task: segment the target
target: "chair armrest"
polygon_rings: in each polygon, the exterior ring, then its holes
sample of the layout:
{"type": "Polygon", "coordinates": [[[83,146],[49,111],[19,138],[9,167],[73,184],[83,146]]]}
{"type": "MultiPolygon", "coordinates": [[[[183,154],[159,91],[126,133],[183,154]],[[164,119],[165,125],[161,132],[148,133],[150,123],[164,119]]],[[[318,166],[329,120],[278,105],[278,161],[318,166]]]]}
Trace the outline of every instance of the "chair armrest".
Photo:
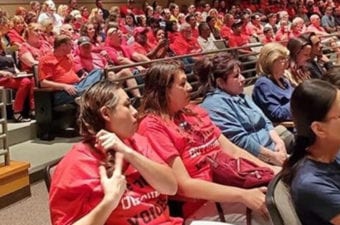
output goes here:
{"type": "Polygon", "coordinates": [[[35,87],[34,90],[34,92],[54,92],[59,90],[52,88],[41,88],[35,87]]]}
{"type": "Polygon", "coordinates": [[[293,121],[282,121],[284,122],[278,122],[273,124],[276,126],[281,125],[287,128],[295,128],[295,125],[293,121]]]}

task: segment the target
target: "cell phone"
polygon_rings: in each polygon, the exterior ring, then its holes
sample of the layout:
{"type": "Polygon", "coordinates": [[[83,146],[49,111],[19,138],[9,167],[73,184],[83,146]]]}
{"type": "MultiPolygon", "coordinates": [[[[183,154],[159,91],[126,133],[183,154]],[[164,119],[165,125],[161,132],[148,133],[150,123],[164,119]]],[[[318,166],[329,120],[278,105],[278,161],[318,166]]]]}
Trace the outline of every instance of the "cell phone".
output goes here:
{"type": "Polygon", "coordinates": [[[166,25],[166,22],[165,21],[161,21],[160,20],[159,25],[161,29],[165,29],[166,25]]]}

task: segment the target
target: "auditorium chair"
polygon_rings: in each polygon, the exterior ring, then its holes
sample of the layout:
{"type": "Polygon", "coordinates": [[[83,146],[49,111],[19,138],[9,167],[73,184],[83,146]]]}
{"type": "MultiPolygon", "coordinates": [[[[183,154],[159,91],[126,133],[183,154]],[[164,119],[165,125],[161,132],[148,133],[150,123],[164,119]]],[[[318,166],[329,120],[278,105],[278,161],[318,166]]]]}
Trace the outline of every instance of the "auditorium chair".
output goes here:
{"type": "Polygon", "coordinates": [[[266,195],[266,203],[273,225],[301,225],[301,221],[297,215],[294,204],[292,200],[290,192],[288,187],[281,180],[282,176],[279,172],[270,183],[266,195]]]}
{"type": "Polygon", "coordinates": [[[45,167],[44,172],[44,178],[45,184],[47,188],[48,192],[50,189],[50,187],[53,174],[56,168],[56,167],[60,161],[61,161],[62,157],[60,158],[55,160],[51,163],[45,167]]]}
{"type": "Polygon", "coordinates": [[[48,88],[41,88],[38,75],[38,65],[33,65],[33,73],[35,81],[36,86],[34,92],[35,107],[36,113],[37,133],[37,137],[42,140],[53,140],[56,136],[65,137],[73,137],[78,135],[78,130],[76,124],[77,105],[74,103],[58,105],[54,105],[53,95],[55,90],[48,88]]]}

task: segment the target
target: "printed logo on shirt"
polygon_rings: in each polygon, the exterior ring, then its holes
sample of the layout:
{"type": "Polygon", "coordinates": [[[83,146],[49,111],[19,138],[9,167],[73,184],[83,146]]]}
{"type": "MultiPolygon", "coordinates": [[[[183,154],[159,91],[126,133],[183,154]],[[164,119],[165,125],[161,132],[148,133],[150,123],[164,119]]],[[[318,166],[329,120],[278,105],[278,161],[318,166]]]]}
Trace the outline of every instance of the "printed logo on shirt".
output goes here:
{"type": "Polygon", "coordinates": [[[217,140],[215,139],[213,139],[202,145],[195,147],[189,149],[189,156],[190,158],[194,158],[211,151],[215,149],[219,145],[217,140]]]}
{"type": "Polygon", "coordinates": [[[161,216],[167,208],[167,201],[166,196],[165,198],[161,198],[157,200],[157,201],[154,205],[149,208],[142,211],[128,219],[127,222],[132,225],[136,225],[147,224],[161,216]]]}
{"type": "Polygon", "coordinates": [[[132,207],[140,205],[141,203],[150,199],[156,198],[161,195],[160,194],[158,191],[152,191],[138,197],[128,196],[123,197],[121,201],[122,207],[125,210],[129,209],[132,207]]]}

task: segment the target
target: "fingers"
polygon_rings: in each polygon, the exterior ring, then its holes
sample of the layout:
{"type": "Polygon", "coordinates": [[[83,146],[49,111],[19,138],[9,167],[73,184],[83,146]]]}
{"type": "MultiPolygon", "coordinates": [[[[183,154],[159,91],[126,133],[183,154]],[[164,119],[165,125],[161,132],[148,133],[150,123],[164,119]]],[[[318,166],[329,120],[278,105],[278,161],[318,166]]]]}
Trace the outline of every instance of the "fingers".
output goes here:
{"type": "Polygon", "coordinates": [[[259,189],[261,192],[265,194],[267,191],[267,187],[259,187],[259,189]]]}
{"type": "Polygon", "coordinates": [[[107,175],[105,167],[101,165],[99,168],[99,173],[101,181],[102,180],[105,178],[107,178],[107,175]]]}
{"type": "Polygon", "coordinates": [[[119,177],[118,176],[122,175],[123,159],[124,157],[122,156],[124,155],[118,152],[116,152],[115,157],[115,168],[113,172],[113,176],[119,177]]]}

